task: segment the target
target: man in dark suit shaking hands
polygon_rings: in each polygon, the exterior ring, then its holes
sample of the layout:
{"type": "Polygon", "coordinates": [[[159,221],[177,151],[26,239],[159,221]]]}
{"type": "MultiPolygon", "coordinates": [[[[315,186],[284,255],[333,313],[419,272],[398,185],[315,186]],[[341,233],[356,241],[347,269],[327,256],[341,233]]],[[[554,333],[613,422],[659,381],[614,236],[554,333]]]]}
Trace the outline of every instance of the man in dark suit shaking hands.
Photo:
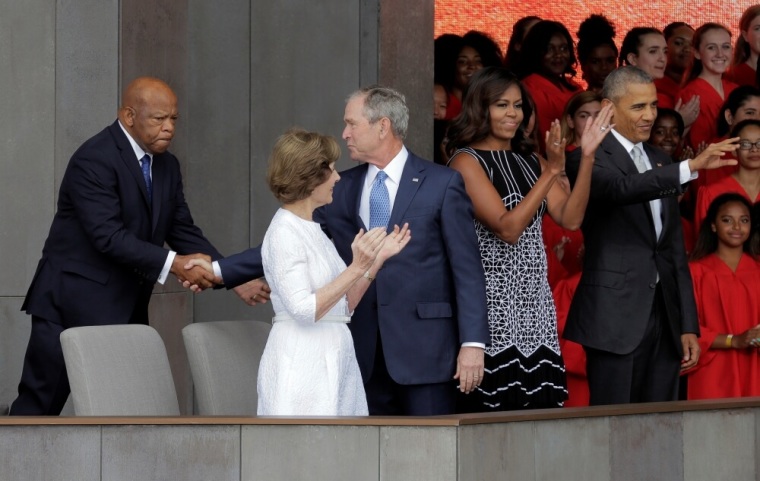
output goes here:
{"type": "MultiPolygon", "coordinates": [[[[613,104],[613,125],[600,127],[613,129],[596,151],[588,208],[582,225],[585,247],[583,274],[571,305],[564,337],[583,345],[587,355],[587,370],[591,405],[676,400],[679,371],[694,367],[699,357],[697,314],[683,240],[677,197],[699,169],[712,169],[737,162],[722,159],[723,153],[734,151],[737,145],[734,139],[711,145],[697,158],[674,164],[665,153],[646,144],[657,113],[657,93],[651,76],[636,67],[623,67],[611,73],[605,81],[602,93],[604,105],[613,104]]],[[[574,181],[579,166],[580,152],[575,151],[566,165],[570,180],[574,181]]]]}
{"type": "Polygon", "coordinates": [[[32,316],[32,331],[26,354],[18,396],[11,406],[10,415],[58,415],[70,393],[59,338],[60,332],[69,327],[111,324],[148,323],[148,305],[154,284],[164,282],[170,272],[203,288],[212,286],[213,276],[202,269],[185,270],[184,266],[192,257],[217,258],[222,257],[194,224],[184,197],[178,159],[167,151],[173,137],[178,116],[177,99],[170,87],[161,80],[146,77],[136,79],[125,89],[117,121],[84,143],[71,157],[60,187],[57,210],[36,271],[22,308],[32,316]],[[173,250],[164,248],[166,242],[173,250]]]}

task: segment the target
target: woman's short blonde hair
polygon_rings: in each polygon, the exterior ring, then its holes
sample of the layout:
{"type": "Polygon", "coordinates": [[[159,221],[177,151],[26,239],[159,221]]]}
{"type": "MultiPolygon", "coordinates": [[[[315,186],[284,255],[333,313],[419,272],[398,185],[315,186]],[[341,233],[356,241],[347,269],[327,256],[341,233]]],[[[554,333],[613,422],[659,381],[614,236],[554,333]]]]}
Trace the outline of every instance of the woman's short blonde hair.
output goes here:
{"type": "Polygon", "coordinates": [[[289,204],[309,197],[315,188],[325,182],[331,174],[331,164],[337,161],[341,153],[340,148],[335,138],[314,132],[309,132],[302,129],[295,128],[288,131],[277,139],[269,160],[267,179],[268,185],[277,199],[284,204],[289,204]]]}

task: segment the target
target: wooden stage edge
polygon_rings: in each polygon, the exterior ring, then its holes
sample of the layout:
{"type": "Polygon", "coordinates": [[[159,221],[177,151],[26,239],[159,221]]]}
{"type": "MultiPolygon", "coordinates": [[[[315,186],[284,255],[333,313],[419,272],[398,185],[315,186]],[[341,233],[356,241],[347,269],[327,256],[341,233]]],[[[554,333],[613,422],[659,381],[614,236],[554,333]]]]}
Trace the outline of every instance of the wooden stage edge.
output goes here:
{"type": "Polygon", "coordinates": [[[451,427],[473,425],[604,417],[682,412],[739,409],[760,407],[760,397],[748,398],[652,403],[517,411],[422,417],[398,417],[378,416],[356,417],[266,417],[244,416],[179,416],[165,417],[121,416],[82,416],[66,417],[44,416],[40,417],[12,416],[0,416],[0,426],[41,426],[46,425],[73,426],[96,425],[309,425],[400,426],[451,427]]]}

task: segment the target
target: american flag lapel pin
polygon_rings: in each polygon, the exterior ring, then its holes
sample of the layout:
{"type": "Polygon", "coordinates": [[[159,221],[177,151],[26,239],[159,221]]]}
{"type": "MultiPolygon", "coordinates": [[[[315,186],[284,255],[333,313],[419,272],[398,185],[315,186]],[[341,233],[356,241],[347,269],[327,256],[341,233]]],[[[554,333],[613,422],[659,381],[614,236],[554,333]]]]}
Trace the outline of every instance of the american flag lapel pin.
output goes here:
{"type": "Polygon", "coordinates": [[[418,178],[414,177],[413,179],[412,177],[412,182],[418,182],[419,180],[418,178]]]}
{"type": "Polygon", "coordinates": [[[658,167],[662,167],[662,163],[660,162],[656,162],[656,166],[658,167]]]}

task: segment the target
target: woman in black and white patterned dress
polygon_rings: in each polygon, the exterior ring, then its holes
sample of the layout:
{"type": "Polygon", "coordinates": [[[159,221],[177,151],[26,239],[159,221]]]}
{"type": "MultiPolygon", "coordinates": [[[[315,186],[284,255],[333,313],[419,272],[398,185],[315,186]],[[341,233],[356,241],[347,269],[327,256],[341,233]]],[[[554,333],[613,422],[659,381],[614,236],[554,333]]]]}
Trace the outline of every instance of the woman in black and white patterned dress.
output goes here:
{"type": "Polygon", "coordinates": [[[574,230],[580,227],[587,203],[595,150],[609,130],[611,115],[610,107],[604,108],[594,122],[586,125],[581,146],[583,154],[576,184],[572,192],[566,192],[557,181],[564,170],[565,139],[561,138],[559,122],[555,121],[546,136],[547,160],[536,154],[534,145],[524,132],[531,113],[525,90],[510,72],[502,68],[485,68],[474,75],[464,97],[462,113],[455,119],[449,131],[450,166],[461,173],[473,204],[487,288],[491,344],[486,349],[484,378],[476,391],[460,398],[460,411],[465,412],[560,407],[567,397],[564,365],[560,352],[557,333],[556,312],[547,278],[547,267],[541,229],[541,218],[546,212],[562,227],[574,230]]]}

